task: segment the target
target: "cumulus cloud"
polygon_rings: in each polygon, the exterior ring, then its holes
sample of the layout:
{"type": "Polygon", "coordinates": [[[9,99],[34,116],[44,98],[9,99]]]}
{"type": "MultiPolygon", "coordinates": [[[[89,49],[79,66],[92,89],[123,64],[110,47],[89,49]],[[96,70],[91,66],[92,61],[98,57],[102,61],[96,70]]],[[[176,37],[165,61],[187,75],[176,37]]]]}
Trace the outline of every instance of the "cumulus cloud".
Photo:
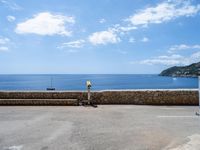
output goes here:
{"type": "Polygon", "coordinates": [[[107,21],[103,18],[99,20],[99,24],[100,22],[102,24],[106,22],[107,21]]]}
{"type": "MultiPolygon", "coordinates": [[[[200,10],[200,4],[196,5],[193,5],[190,0],[168,0],[166,1],[158,4],[154,7],[148,7],[142,10],[137,11],[134,15],[127,17],[129,18],[123,19],[126,21],[120,24],[116,24],[105,30],[104,31],[92,33],[89,37],[89,41],[95,45],[99,44],[116,43],[120,40],[116,40],[117,39],[119,39],[125,34],[140,27],[146,27],[150,24],[158,24],[173,20],[179,17],[187,17],[196,15],[200,10]],[[107,40],[107,38],[103,38],[106,40],[102,40],[101,41],[102,37],[106,37],[108,36],[104,36],[109,32],[109,35],[112,35],[112,38],[109,39],[115,39],[115,40],[107,40]],[[127,23],[128,20],[128,25],[123,23],[127,23]],[[104,42],[104,41],[108,41],[109,42],[104,42]]],[[[145,37],[140,41],[144,42],[148,42],[150,40],[149,39],[145,37]]],[[[104,23],[104,20],[100,20],[100,22],[104,23]]]]}
{"type": "Polygon", "coordinates": [[[13,16],[7,16],[7,20],[10,22],[16,21],[14,20],[17,19],[13,16]]]}
{"type": "Polygon", "coordinates": [[[76,22],[75,21],[74,17],[61,15],[59,14],[53,14],[49,12],[43,12],[33,16],[33,18],[31,18],[25,21],[18,24],[15,30],[16,33],[21,34],[29,34],[48,35],[59,35],[70,36],[72,31],[71,31],[66,27],[68,27],[76,22]]]}
{"type": "Polygon", "coordinates": [[[113,43],[111,44],[117,43],[121,41],[120,36],[120,35],[124,35],[125,33],[130,31],[133,30],[137,29],[137,27],[129,26],[122,26],[118,24],[116,24],[104,31],[95,32],[90,35],[88,39],[89,39],[89,43],[90,42],[94,45],[98,45],[102,44],[105,45],[109,43],[113,43]]]}
{"type": "Polygon", "coordinates": [[[83,39],[79,40],[69,42],[63,43],[62,44],[62,45],[57,48],[61,48],[60,49],[68,47],[69,48],[82,48],[84,46],[85,40],[81,40],[83,39]]]}
{"type": "Polygon", "coordinates": [[[142,37],[144,38],[140,41],[144,42],[148,42],[149,40],[150,39],[146,37],[142,37]]]}
{"type": "Polygon", "coordinates": [[[168,51],[169,53],[173,53],[184,50],[191,50],[200,49],[200,45],[191,45],[181,44],[179,45],[174,45],[170,47],[168,51]]]}
{"type": "Polygon", "coordinates": [[[149,59],[144,60],[137,62],[130,62],[132,63],[136,63],[148,65],[164,65],[168,66],[181,65],[188,65],[192,63],[199,62],[200,58],[200,51],[194,53],[189,56],[184,56],[176,54],[160,56],[149,59]]]}
{"type": "Polygon", "coordinates": [[[96,32],[89,36],[89,43],[90,41],[93,45],[97,45],[101,44],[105,45],[109,43],[116,43],[120,42],[120,39],[115,32],[111,30],[106,30],[108,31],[104,31],[96,32]]]}
{"type": "Polygon", "coordinates": [[[200,11],[200,4],[196,5],[193,5],[189,2],[191,1],[184,0],[180,1],[174,0],[172,1],[168,1],[161,3],[154,7],[149,7],[143,10],[140,10],[135,14],[129,17],[129,18],[125,20],[128,21],[132,24],[136,26],[140,25],[145,26],[149,24],[157,24],[169,21],[179,17],[186,16],[186,17],[195,15],[196,14],[200,11]]]}

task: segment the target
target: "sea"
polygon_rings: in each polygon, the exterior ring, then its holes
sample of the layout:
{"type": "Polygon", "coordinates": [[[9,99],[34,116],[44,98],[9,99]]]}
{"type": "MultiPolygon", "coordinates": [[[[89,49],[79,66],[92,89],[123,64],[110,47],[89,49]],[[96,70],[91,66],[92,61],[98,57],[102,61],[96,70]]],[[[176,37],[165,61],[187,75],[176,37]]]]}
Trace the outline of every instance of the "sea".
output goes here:
{"type": "Polygon", "coordinates": [[[92,84],[92,90],[98,91],[101,90],[114,90],[149,89],[198,89],[198,78],[172,77],[165,77],[154,74],[25,74],[27,75],[20,74],[14,75],[0,75],[0,90],[28,90],[26,91],[35,90],[43,91],[50,87],[54,87],[56,91],[65,90],[77,90],[79,91],[86,90],[86,81],[90,80],[92,84]]]}

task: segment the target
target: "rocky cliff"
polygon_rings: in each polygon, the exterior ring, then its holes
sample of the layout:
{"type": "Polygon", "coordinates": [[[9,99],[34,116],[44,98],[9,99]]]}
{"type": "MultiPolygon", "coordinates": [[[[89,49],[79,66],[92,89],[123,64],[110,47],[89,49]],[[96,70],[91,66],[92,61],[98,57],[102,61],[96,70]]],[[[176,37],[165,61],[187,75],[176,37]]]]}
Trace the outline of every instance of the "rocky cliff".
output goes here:
{"type": "Polygon", "coordinates": [[[195,77],[200,76],[200,62],[196,63],[194,63],[190,65],[186,66],[180,66],[182,67],[175,66],[167,69],[163,71],[158,75],[163,76],[168,76],[183,77],[195,77]]]}

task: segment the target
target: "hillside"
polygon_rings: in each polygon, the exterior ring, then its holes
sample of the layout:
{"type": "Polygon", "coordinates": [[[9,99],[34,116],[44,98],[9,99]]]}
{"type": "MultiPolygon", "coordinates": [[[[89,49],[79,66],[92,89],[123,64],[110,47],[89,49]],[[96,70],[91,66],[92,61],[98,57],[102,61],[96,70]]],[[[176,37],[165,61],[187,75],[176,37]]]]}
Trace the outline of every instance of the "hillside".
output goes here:
{"type": "Polygon", "coordinates": [[[190,65],[186,66],[180,66],[182,67],[175,66],[162,71],[159,75],[162,76],[168,76],[183,77],[195,77],[200,76],[200,62],[196,63],[194,63],[190,65]]]}

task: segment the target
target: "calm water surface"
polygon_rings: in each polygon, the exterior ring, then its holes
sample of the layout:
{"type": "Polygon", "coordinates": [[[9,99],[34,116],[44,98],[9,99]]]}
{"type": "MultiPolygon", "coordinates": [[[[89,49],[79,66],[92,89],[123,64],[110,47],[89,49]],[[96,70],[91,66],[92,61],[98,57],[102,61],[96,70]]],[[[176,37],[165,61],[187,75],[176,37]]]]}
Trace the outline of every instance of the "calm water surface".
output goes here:
{"type": "Polygon", "coordinates": [[[0,75],[0,90],[46,90],[46,88],[51,86],[51,78],[52,80],[52,85],[58,90],[85,90],[86,86],[85,87],[85,82],[89,79],[92,83],[92,89],[95,90],[118,89],[175,89],[180,88],[184,89],[189,88],[198,88],[198,78],[179,78],[167,77],[163,77],[156,75],[139,75],[131,74],[133,75],[128,74],[124,75],[116,74],[111,74],[107,75],[105,74],[88,74],[83,75],[79,74],[73,75],[66,74],[68,75],[0,75]]]}

